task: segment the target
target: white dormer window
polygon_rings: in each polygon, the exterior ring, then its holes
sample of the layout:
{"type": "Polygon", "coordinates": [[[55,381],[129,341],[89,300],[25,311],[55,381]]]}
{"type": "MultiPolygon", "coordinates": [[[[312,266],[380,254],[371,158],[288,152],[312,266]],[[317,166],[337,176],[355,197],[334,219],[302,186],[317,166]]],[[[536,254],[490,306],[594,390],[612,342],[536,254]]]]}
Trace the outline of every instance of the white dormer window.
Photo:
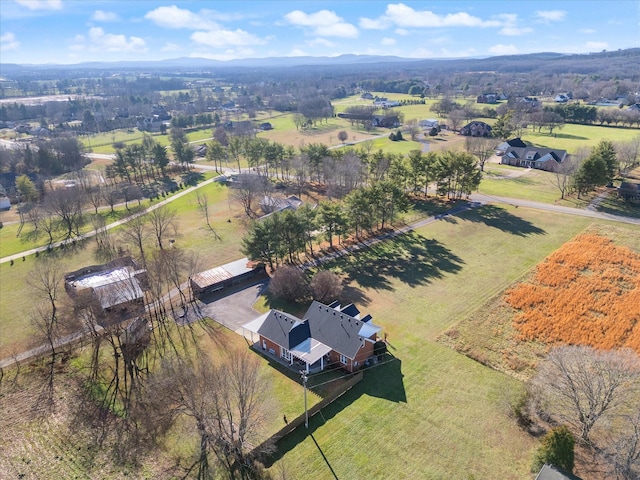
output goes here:
{"type": "Polygon", "coordinates": [[[536,152],[534,151],[530,151],[526,153],[526,159],[529,160],[534,160],[536,155],[536,152]]]}

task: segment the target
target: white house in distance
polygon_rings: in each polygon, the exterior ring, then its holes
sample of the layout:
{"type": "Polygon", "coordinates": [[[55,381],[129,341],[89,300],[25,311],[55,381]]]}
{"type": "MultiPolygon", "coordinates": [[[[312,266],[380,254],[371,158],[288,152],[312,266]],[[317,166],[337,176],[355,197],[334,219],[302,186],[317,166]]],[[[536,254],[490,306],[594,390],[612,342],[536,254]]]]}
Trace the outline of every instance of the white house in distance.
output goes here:
{"type": "Polygon", "coordinates": [[[425,120],[420,120],[419,125],[420,127],[424,129],[439,128],[439,121],[436,119],[423,119],[425,120]]]}

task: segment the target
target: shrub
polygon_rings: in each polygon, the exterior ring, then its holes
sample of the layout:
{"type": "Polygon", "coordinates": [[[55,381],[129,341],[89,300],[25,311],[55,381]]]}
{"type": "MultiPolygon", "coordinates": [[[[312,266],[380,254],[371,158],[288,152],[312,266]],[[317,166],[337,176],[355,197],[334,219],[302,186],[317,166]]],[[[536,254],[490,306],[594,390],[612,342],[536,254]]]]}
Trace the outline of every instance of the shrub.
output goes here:
{"type": "Polygon", "coordinates": [[[387,346],[385,342],[383,341],[376,341],[374,345],[374,355],[378,356],[385,354],[387,351],[387,346]]]}
{"type": "Polygon", "coordinates": [[[291,302],[296,302],[305,299],[309,293],[309,288],[308,281],[304,273],[298,268],[291,266],[282,266],[275,271],[269,283],[269,292],[276,298],[291,302]]]}
{"type": "Polygon", "coordinates": [[[561,468],[572,473],[574,466],[574,447],[575,441],[573,436],[566,426],[562,425],[548,432],[542,440],[542,443],[536,453],[532,467],[533,472],[539,471],[545,463],[551,464],[561,468]]]}
{"type": "Polygon", "coordinates": [[[333,272],[326,270],[317,272],[311,282],[311,292],[315,300],[324,303],[329,303],[338,298],[342,291],[342,281],[340,277],[333,272]]]}

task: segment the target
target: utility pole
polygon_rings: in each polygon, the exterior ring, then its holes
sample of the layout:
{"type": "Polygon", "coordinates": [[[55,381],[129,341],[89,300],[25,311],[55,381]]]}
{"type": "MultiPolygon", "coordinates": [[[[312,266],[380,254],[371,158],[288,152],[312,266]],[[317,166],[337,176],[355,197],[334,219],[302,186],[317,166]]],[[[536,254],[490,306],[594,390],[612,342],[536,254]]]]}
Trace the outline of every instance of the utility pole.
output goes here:
{"type": "Polygon", "coordinates": [[[304,390],[304,397],[305,419],[305,428],[309,429],[308,428],[308,419],[307,398],[307,381],[308,377],[305,371],[301,370],[300,372],[302,377],[304,390]]]}

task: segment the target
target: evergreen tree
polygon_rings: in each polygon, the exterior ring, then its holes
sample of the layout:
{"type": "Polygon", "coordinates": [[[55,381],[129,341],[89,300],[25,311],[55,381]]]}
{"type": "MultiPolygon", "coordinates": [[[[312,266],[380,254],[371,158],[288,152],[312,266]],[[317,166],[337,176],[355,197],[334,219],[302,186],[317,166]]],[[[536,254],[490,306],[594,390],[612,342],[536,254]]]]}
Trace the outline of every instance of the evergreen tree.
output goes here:
{"type": "Polygon", "coordinates": [[[572,473],[574,466],[574,447],[575,441],[573,436],[566,426],[562,425],[548,432],[542,440],[542,444],[537,451],[532,467],[532,471],[538,471],[545,463],[554,465],[572,473]]]}

